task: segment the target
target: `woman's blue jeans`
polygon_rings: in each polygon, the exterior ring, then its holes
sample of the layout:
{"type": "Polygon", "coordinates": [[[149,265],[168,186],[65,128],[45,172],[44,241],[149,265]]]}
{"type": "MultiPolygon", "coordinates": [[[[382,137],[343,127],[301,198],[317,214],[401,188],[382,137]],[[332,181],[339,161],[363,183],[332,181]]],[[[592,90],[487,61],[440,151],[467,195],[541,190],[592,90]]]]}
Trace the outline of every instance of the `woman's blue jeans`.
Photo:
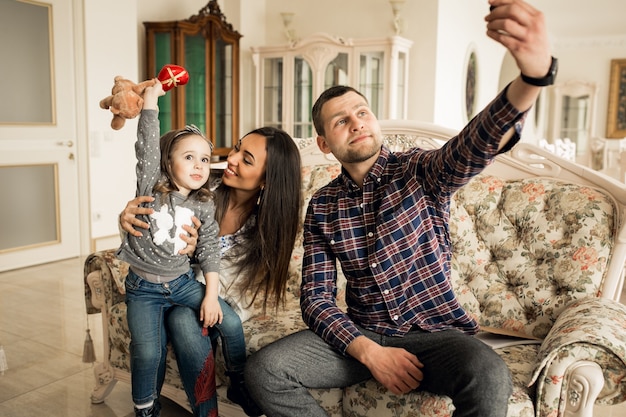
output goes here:
{"type": "Polygon", "coordinates": [[[143,279],[130,269],[125,281],[127,310],[127,320],[131,336],[130,353],[132,398],[136,405],[146,404],[157,399],[164,380],[166,355],[167,337],[165,329],[165,315],[167,310],[177,305],[189,306],[195,310],[195,320],[199,326],[198,311],[205,294],[205,285],[196,280],[192,270],[171,281],[163,283],[154,283],[143,279]]]}
{"type": "Polygon", "coordinates": [[[177,306],[168,311],[166,318],[166,328],[175,353],[179,371],[185,391],[195,417],[206,417],[214,414],[211,410],[217,410],[217,395],[215,382],[213,346],[219,333],[213,328],[209,328],[209,332],[204,331],[197,318],[197,313],[189,307],[177,306]]]}
{"type": "MultiPolygon", "coordinates": [[[[253,398],[268,417],[285,416],[311,417],[328,415],[309,393],[308,388],[343,388],[363,381],[373,377],[366,367],[351,357],[342,355],[310,330],[304,330],[278,340],[256,352],[248,358],[245,374],[246,385],[253,398]]],[[[388,337],[360,328],[364,335],[382,345],[403,348],[416,355],[423,364],[424,378],[418,389],[449,396],[456,408],[453,416],[503,417],[507,414],[508,400],[513,390],[510,373],[505,363],[491,348],[479,340],[455,330],[448,330],[430,333],[413,330],[403,337],[388,337]]]]}

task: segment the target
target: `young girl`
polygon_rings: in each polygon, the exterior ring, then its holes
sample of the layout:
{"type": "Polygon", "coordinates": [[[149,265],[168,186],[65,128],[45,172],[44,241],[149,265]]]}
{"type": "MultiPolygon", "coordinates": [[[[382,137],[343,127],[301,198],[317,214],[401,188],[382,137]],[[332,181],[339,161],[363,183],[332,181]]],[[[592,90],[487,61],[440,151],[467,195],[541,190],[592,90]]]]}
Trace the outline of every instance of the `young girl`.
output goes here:
{"type": "MultiPolygon", "coordinates": [[[[215,220],[215,208],[208,185],[212,144],[194,125],[168,132],[159,139],[158,97],[165,94],[159,81],[144,91],[144,106],[139,120],[136,145],[137,167],[137,195],[151,195],[155,199],[147,205],[155,211],[142,219],[150,224],[148,233],[136,236],[127,233],[116,255],[131,265],[125,281],[128,325],[131,335],[131,384],[136,416],[160,416],[160,407],[157,400],[164,373],[167,338],[164,325],[166,311],[176,305],[184,305],[199,311],[199,318],[205,328],[221,323],[223,319],[223,312],[218,300],[220,251],[218,240],[219,228],[215,220]],[[188,255],[179,253],[187,245],[179,236],[185,233],[182,226],[191,224],[193,215],[203,222],[198,230],[198,240],[195,257],[202,271],[206,285],[196,280],[188,255]]],[[[240,325],[237,315],[231,317],[240,325]]]]}

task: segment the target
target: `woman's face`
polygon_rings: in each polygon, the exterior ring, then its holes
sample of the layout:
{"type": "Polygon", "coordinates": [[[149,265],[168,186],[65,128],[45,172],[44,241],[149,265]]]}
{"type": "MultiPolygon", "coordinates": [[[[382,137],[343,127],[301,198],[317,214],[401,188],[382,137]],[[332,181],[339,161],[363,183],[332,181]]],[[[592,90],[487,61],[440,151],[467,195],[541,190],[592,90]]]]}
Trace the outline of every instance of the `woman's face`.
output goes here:
{"type": "Polygon", "coordinates": [[[222,180],[225,185],[238,190],[258,192],[265,183],[265,178],[267,155],[267,137],[254,133],[243,137],[236,146],[232,149],[227,158],[227,166],[223,173],[222,180]]]}

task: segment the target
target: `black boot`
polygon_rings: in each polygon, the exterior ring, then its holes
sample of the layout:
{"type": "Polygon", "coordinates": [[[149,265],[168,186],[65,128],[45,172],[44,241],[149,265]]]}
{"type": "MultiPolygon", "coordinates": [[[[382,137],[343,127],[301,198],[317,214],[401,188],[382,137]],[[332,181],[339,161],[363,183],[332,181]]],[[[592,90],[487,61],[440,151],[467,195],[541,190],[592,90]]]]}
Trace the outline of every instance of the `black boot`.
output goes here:
{"type": "Polygon", "coordinates": [[[160,411],[161,409],[160,404],[158,400],[154,400],[156,401],[149,407],[140,409],[134,408],[135,413],[135,417],[160,417],[160,411]]]}
{"type": "Polygon", "coordinates": [[[241,373],[233,373],[229,374],[230,380],[230,385],[227,390],[227,398],[231,401],[239,405],[243,409],[247,416],[258,417],[263,415],[262,411],[250,396],[241,373]]]}

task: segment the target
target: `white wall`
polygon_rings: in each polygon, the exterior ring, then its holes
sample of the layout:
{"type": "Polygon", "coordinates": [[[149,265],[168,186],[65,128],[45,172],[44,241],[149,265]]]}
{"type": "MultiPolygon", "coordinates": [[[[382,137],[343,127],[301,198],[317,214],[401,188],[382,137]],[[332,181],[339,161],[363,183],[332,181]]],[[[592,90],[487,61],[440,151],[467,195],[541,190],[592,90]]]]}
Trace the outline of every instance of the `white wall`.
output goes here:
{"type": "Polygon", "coordinates": [[[116,131],[110,127],[112,116],[110,112],[99,107],[99,101],[110,94],[114,76],[122,75],[135,81],[139,80],[136,34],[137,15],[135,2],[126,0],[110,0],[106,2],[84,1],[85,54],[88,131],[91,226],[91,238],[96,239],[117,234],[117,217],[127,201],[134,196],[136,183],[134,169],[135,164],[134,145],[136,134],[136,120],[128,120],[123,129],[116,131]]]}
{"type": "MultiPolygon", "coordinates": [[[[626,59],[626,35],[620,36],[614,36],[583,38],[572,38],[557,40],[555,44],[555,54],[559,59],[559,67],[558,82],[564,82],[570,80],[576,80],[596,83],[598,87],[598,100],[596,108],[596,121],[593,136],[604,137],[606,133],[607,112],[610,76],[610,64],[612,59],[626,59]]],[[[626,24],[624,29],[626,33],[626,24]]]]}
{"type": "Polygon", "coordinates": [[[502,59],[506,49],[486,36],[486,25],[483,17],[489,12],[483,0],[439,0],[436,61],[437,65],[435,78],[436,92],[434,103],[435,112],[432,122],[459,130],[468,122],[465,112],[464,96],[466,67],[470,51],[475,51],[477,60],[476,105],[477,110],[482,109],[493,99],[499,90],[498,82],[502,59]]]}

